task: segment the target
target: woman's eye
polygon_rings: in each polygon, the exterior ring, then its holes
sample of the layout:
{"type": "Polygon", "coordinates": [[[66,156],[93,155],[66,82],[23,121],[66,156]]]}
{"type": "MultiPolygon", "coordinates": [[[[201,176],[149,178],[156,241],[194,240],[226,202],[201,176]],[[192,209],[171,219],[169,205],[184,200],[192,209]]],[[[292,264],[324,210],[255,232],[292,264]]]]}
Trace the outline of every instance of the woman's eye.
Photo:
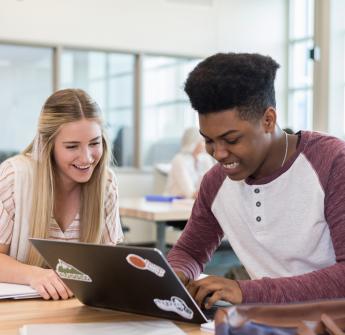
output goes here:
{"type": "Polygon", "coordinates": [[[72,146],[66,146],[66,149],[74,149],[78,146],[74,145],[72,146]]]}
{"type": "Polygon", "coordinates": [[[94,142],[89,144],[92,146],[97,146],[101,143],[99,142],[94,142]]]}

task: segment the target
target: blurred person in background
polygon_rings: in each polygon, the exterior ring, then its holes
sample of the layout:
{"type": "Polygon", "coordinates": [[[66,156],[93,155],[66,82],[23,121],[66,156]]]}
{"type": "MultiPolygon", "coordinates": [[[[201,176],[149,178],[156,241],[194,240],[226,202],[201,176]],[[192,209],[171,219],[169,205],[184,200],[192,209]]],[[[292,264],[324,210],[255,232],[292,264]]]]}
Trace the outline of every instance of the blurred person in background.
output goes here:
{"type": "Polygon", "coordinates": [[[167,186],[166,184],[165,194],[184,197],[185,198],[196,198],[203,175],[212,167],[214,163],[211,157],[206,153],[204,140],[200,134],[197,128],[192,127],[186,129],[181,140],[181,150],[176,154],[171,163],[171,168],[168,175],[167,186]]]}

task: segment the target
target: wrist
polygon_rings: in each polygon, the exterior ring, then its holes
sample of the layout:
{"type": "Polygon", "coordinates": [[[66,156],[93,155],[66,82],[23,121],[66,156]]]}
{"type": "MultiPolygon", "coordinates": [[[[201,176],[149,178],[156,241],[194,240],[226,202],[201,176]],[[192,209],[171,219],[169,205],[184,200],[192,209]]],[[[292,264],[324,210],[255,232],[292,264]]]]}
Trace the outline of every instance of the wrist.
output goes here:
{"type": "Polygon", "coordinates": [[[37,273],[40,269],[38,267],[26,264],[23,264],[23,280],[26,285],[30,285],[31,286],[33,278],[34,278],[35,274],[36,271],[37,273]]]}
{"type": "Polygon", "coordinates": [[[239,304],[241,304],[243,301],[243,296],[241,287],[238,281],[234,281],[234,282],[236,286],[235,291],[234,289],[235,293],[235,298],[234,303],[239,304]]]}
{"type": "Polygon", "coordinates": [[[176,273],[179,278],[185,286],[189,283],[190,279],[181,271],[176,271],[176,273]]]}

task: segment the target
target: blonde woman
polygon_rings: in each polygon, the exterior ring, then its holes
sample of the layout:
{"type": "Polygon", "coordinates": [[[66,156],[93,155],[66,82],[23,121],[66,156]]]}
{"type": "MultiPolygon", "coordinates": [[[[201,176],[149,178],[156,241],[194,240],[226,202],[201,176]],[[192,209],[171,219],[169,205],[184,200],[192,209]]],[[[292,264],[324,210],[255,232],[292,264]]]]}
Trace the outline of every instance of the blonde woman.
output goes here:
{"type": "Polygon", "coordinates": [[[22,153],[3,162],[0,167],[0,282],[27,284],[36,289],[44,299],[67,299],[73,295],[52,269],[42,268],[42,259],[29,243],[28,237],[33,237],[108,244],[116,245],[123,237],[119,218],[117,185],[114,175],[109,168],[109,147],[105,135],[98,105],[83,90],[73,89],[56,91],[46,100],[39,118],[37,134],[33,142],[22,153]]]}
{"type": "Polygon", "coordinates": [[[177,196],[181,196],[185,198],[196,198],[200,185],[202,179],[205,173],[212,167],[214,163],[212,160],[211,156],[207,155],[205,151],[205,142],[203,138],[200,134],[198,128],[192,127],[185,130],[181,140],[181,149],[175,156],[171,162],[171,168],[168,175],[167,184],[165,190],[165,194],[177,196]]]}

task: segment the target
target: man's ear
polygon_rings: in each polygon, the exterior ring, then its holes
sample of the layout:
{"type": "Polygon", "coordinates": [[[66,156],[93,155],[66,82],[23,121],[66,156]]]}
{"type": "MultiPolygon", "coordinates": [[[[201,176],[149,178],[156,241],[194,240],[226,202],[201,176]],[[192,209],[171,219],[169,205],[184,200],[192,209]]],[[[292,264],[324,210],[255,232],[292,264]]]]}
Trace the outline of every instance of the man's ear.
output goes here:
{"type": "Polygon", "coordinates": [[[274,130],[276,125],[276,121],[277,117],[275,108],[271,107],[268,107],[265,111],[263,116],[262,119],[262,123],[264,128],[267,133],[272,133],[274,130]]]}

